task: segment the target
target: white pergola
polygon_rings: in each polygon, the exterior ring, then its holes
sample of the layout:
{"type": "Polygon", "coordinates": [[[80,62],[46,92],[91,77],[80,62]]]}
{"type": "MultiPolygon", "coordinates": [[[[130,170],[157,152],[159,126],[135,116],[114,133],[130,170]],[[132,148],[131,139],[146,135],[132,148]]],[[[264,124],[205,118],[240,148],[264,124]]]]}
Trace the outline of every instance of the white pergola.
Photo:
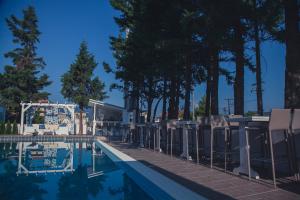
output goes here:
{"type": "Polygon", "coordinates": [[[35,103],[29,102],[31,103],[26,103],[22,102],[21,105],[22,109],[21,110],[21,115],[20,128],[20,132],[19,132],[22,136],[24,133],[24,115],[27,110],[32,107],[47,107],[60,108],[64,108],[68,109],[68,110],[71,114],[71,121],[74,133],[75,133],[75,128],[74,130],[75,122],[75,110],[76,104],[71,104],[47,103],[35,103]]]}

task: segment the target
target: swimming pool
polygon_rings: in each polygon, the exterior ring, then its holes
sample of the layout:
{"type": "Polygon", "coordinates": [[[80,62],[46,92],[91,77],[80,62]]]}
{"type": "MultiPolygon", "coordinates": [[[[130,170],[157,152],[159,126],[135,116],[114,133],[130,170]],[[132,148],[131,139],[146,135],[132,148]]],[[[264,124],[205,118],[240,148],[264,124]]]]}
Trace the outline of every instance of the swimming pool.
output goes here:
{"type": "Polygon", "coordinates": [[[127,174],[127,170],[114,162],[94,143],[83,143],[45,142],[41,143],[29,142],[21,142],[17,143],[0,143],[0,198],[4,200],[7,199],[43,199],[47,200],[58,199],[78,199],[82,200],[97,199],[129,199],[134,200],[141,199],[145,200],[152,199],[145,191],[145,189],[141,188],[132,177],[127,174]]]}

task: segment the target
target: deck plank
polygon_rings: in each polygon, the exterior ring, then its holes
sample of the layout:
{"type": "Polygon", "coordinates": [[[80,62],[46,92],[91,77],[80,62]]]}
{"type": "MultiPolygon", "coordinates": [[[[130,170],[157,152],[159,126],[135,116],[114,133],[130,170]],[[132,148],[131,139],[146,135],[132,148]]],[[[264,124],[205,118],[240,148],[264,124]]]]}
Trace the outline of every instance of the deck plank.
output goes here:
{"type": "Polygon", "coordinates": [[[300,199],[300,185],[299,183],[292,186],[294,190],[290,190],[287,188],[274,190],[273,185],[257,181],[249,181],[245,178],[220,171],[221,170],[211,169],[204,165],[200,165],[173,157],[144,148],[139,148],[126,143],[114,142],[109,144],[111,145],[124,153],[141,162],[145,165],[159,172],[195,192],[209,199],[241,199],[245,200],[252,199],[279,199],[292,200],[300,199]]]}

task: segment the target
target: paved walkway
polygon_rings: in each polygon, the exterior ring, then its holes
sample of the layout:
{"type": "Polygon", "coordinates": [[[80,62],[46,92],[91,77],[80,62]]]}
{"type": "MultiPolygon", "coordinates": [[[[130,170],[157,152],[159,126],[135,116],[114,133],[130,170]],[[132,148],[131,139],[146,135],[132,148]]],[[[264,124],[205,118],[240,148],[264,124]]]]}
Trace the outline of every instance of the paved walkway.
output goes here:
{"type": "Polygon", "coordinates": [[[275,190],[271,184],[265,183],[258,181],[249,181],[245,178],[240,177],[220,171],[215,169],[211,169],[203,165],[199,165],[166,155],[162,153],[154,152],[148,149],[140,148],[124,143],[115,142],[110,144],[124,153],[141,162],[147,166],[158,171],[159,172],[181,184],[195,192],[209,199],[268,199],[272,200],[277,199],[282,199],[287,200],[291,199],[300,200],[300,184],[293,184],[288,186],[284,189],[279,189],[275,190]]]}

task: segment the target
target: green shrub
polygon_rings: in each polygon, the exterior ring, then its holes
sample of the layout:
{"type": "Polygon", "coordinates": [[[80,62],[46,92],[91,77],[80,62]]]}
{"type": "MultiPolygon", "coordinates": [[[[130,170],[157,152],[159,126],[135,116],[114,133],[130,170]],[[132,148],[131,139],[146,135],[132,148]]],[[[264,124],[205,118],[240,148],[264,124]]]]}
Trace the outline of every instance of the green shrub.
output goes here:
{"type": "Polygon", "coordinates": [[[36,111],[33,118],[33,123],[36,124],[43,124],[44,122],[44,117],[40,115],[42,113],[40,111],[36,111]]]}
{"type": "Polygon", "coordinates": [[[6,125],[5,134],[10,135],[12,132],[11,122],[9,120],[8,123],[6,125]]]}
{"type": "Polygon", "coordinates": [[[5,134],[5,123],[6,122],[2,121],[0,123],[0,134],[5,134]]]}
{"type": "Polygon", "coordinates": [[[16,121],[13,122],[12,134],[18,134],[18,127],[16,121]]]}

